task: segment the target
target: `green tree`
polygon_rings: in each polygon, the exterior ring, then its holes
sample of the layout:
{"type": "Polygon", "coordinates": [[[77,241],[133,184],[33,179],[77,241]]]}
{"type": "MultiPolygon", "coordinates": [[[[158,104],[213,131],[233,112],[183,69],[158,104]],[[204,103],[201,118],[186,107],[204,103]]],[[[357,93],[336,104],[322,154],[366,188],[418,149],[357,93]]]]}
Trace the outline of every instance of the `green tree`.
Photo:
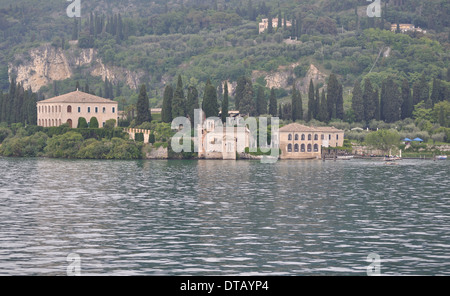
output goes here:
{"type": "Polygon", "coordinates": [[[136,106],[137,111],[136,124],[136,125],[140,125],[145,122],[151,122],[151,115],[149,105],[149,101],[147,93],[145,84],[142,84],[140,90],[136,106]]]}
{"type": "Polygon", "coordinates": [[[383,115],[382,119],[387,122],[390,123],[397,121],[401,119],[401,113],[402,99],[401,94],[399,90],[399,87],[395,81],[393,77],[389,77],[384,81],[385,88],[382,101],[383,101],[383,108],[381,111],[383,115]]]}
{"type": "Polygon", "coordinates": [[[339,83],[335,74],[331,73],[328,81],[327,92],[327,102],[328,120],[331,120],[332,118],[336,118],[336,107],[338,103],[339,91],[339,83]]]}
{"type": "Polygon", "coordinates": [[[221,114],[222,122],[225,123],[228,116],[228,107],[229,103],[228,92],[228,84],[229,83],[225,82],[224,87],[224,94],[222,102],[221,114]]]}
{"type": "Polygon", "coordinates": [[[354,88],[353,86],[352,105],[352,109],[354,113],[356,122],[362,122],[364,119],[364,113],[363,94],[360,85],[359,81],[355,81],[354,88]]]}
{"type": "Polygon", "coordinates": [[[376,114],[378,107],[377,108],[378,95],[376,91],[374,91],[373,87],[369,78],[366,78],[364,81],[363,99],[364,113],[364,119],[367,123],[368,122],[376,118],[376,114]]]}
{"type": "Polygon", "coordinates": [[[381,129],[375,132],[372,132],[366,135],[365,140],[366,144],[373,148],[378,149],[382,151],[387,154],[393,148],[400,144],[400,134],[395,130],[391,130],[381,129]]]}
{"type": "Polygon", "coordinates": [[[440,97],[442,93],[441,87],[441,83],[439,79],[435,78],[433,80],[431,96],[430,95],[431,101],[433,106],[437,103],[442,100],[440,97]]]}
{"type": "Polygon", "coordinates": [[[343,120],[344,119],[344,115],[343,96],[343,88],[342,84],[338,83],[338,95],[336,99],[336,118],[343,120]]]}
{"type": "Polygon", "coordinates": [[[322,88],[320,103],[319,105],[318,118],[317,118],[319,121],[326,122],[328,121],[328,115],[327,102],[325,92],[322,88]]]}
{"type": "Polygon", "coordinates": [[[260,115],[268,113],[267,112],[267,102],[265,96],[264,89],[262,86],[258,86],[256,100],[256,115],[260,115]]]}
{"type": "Polygon", "coordinates": [[[204,95],[202,103],[202,108],[205,113],[205,115],[208,119],[208,117],[218,116],[219,110],[219,105],[217,99],[217,93],[215,87],[212,85],[210,80],[208,79],[205,86],[204,95]]]}
{"type": "Polygon", "coordinates": [[[299,120],[303,120],[303,111],[302,100],[300,91],[297,91],[294,84],[292,91],[292,97],[291,101],[292,109],[292,120],[294,121],[299,120]]]}
{"type": "Polygon", "coordinates": [[[256,111],[255,103],[253,97],[253,88],[251,83],[247,83],[245,86],[242,99],[240,103],[240,113],[244,115],[248,115],[251,116],[255,115],[256,111]]]}
{"type": "Polygon", "coordinates": [[[314,86],[312,78],[310,81],[308,95],[308,106],[307,117],[307,121],[309,121],[313,119],[314,118],[315,98],[315,93],[314,86]]]}
{"type": "Polygon", "coordinates": [[[244,94],[245,86],[246,85],[248,80],[247,79],[245,76],[240,76],[237,81],[237,84],[235,92],[235,106],[236,110],[240,110],[240,102],[242,99],[244,94]]]}
{"type": "Polygon", "coordinates": [[[411,94],[411,90],[408,82],[407,79],[403,79],[401,87],[401,96],[402,100],[401,113],[401,118],[404,119],[412,117],[412,114],[414,107],[411,94]]]}
{"type": "Polygon", "coordinates": [[[273,87],[271,89],[269,101],[269,114],[276,118],[277,115],[277,100],[275,95],[275,91],[273,87]]]}
{"type": "Polygon", "coordinates": [[[85,118],[83,117],[79,117],[78,119],[77,128],[88,128],[88,124],[85,118]]]}
{"type": "Polygon", "coordinates": [[[427,80],[426,82],[426,78],[425,74],[422,74],[419,80],[414,83],[413,86],[413,105],[416,105],[422,101],[426,102],[428,100],[429,96],[429,88],[427,80]]]}
{"type": "Polygon", "coordinates": [[[99,128],[99,126],[98,119],[96,117],[92,117],[90,120],[89,124],[89,128],[99,128]]]}
{"type": "Polygon", "coordinates": [[[189,86],[191,87],[188,87],[187,101],[186,103],[187,115],[189,118],[191,122],[191,126],[195,125],[194,124],[194,111],[195,109],[199,109],[198,95],[198,91],[197,90],[194,86],[189,86]]]}
{"type": "Polygon", "coordinates": [[[186,108],[185,103],[185,99],[183,90],[183,86],[182,82],[181,75],[178,75],[178,79],[177,86],[173,95],[172,104],[172,109],[171,107],[172,113],[172,118],[181,117],[185,116],[185,110],[186,108]]]}
{"type": "Polygon", "coordinates": [[[171,123],[172,121],[172,108],[173,90],[172,86],[170,84],[165,86],[163,97],[162,114],[161,112],[162,121],[166,123],[171,123]]]}

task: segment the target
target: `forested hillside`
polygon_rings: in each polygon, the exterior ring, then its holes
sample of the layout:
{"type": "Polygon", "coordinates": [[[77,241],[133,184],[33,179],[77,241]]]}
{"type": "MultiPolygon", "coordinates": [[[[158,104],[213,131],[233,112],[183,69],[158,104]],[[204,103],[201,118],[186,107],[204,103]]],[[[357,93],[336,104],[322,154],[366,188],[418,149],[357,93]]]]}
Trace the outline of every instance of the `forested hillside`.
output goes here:
{"type": "MultiPolygon", "coordinates": [[[[201,100],[208,78],[218,91],[218,100],[222,98],[224,80],[230,84],[230,109],[237,107],[234,96],[239,77],[246,77],[252,81],[253,99],[256,103],[259,86],[267,101],[271,92],[266,80],[268,75],[290,65],[294,67],[283,88],[273,90],[278,106],[290,114],[289,106],[281,107],[295,95],[295,89],[303,89],[302,107],[305,117],[318,119],[321,91],[327,92],[328,81],[315,83],[314,96],[317,100],[315,112],[306,98],[309,85],[300,85],[299,80],[304,79],[311,64],[328,78],[332,73],[341,89],[342,102],[336,118],[351,121],[378,119],[390,122],[413,116],[414,106],[423,100],[429,110],[436,103],[449,99],[450,87],[449,52],[450,26],[450,3],[445,0],[397,0],[381,1],[381,17],[368,17],[366,9],[370,2],[362,0],[284,0],[274,1],[252,0],[186,0],[182,1],[108,0],[93,1],[81,0],[81,18],[68,18],[66,8],[71,3],[61,0],[36,1],[30,0],[5,0],[0,3],[0,87],[6,93],[9,88],[9,80],[15,76],[15,69],[31,60],[30,51],[47,43],[62,53],[94,49],[99,62],[109,69],[139,73],[139,84],[146,84],[151,107],[162,107],[165,87],[170,83],[175,88],[178,75],[182,79],[184,88],[195,87],[201,100]],[[365,110],[371,106],[352,102],[355,84],[367,93],[366,82],[378,95],[377,111],[365,110]],[[258,33],[258,23],[264,18],[278,18],[277,26],[258,33]],[[405,23],[412,24],[423,31],[402,32],[398,29],[391,31],[391,26],[405,23]],[[391,104],[390,94],[411,91],[411,103],[403,99],[391,104]],[[355,114],[355,108],[363,108],[363,113],[355,114]]],[[[86,66],[73,67],[70,78],[53,81],[38,91],[37,98],[42,99],[73,90],[77,82],[84,90],[119,101],[121,109],[136,105],[139,90],[125,81],[105,75],[97,77],[86,66]]],[[[337,115],[335,109],[325,116],[328,120],[337,115]]]]}

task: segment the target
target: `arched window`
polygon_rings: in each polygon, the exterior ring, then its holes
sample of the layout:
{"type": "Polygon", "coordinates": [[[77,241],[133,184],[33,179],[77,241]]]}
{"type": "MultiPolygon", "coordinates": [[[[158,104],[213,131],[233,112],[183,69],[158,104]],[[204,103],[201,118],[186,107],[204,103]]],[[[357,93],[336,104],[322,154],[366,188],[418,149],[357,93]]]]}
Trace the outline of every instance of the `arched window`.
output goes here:
{"type": "Polygon", "coordinates": [[[47,106],[44,107],[44,112],[47,113],[47,106]]]}
{"type": "Polygon", "coordinates": [[[51,126],[55,126],[54,121],[54,119],[52,119],[51,126]]]}
{"type": "Polygon", "coordinates": [[[318,152],[318,144],[314,144],[314,152],[318,152]]]}
{"type": "Polygon", "coordinates": [[[61,113],[61,106],[59,106],[59,113],[61,113]]]}
{"type": "Polygon", "coordinates": [[[299,139],[298,134],[295,134],[294,140],[295,139],[297,141],[299,139]]]}
{"type": "Polygon", "coordinates": [[[294,146],[294,152],[299,152],[299,146],[300,145],[296,144],[294,146]]]}
{"type": "Polygon", "coordinates": [[[38,125],[41,126],[41,119],[38,120],[38,125]]]}
{"type": "Polygon", "coordinates": [[[305,140],[305,135],[303,133],[301,136],[301,140],[305,140]]]}
{"type": "Polygon", "coordinates": [[[54,106],[51,106],[51,112],[54,113],[54,106]]]}
{"type": "Polygon", "coordinates": [[[305,152],[305,144],[301,144],[301,152],[305,152]]]}
{"type": "Polygon", "coordinates": [[[336,134],[336,140],[340,139],[339,138],[338,134],[336,134]]]}
{"type": "Polygon", "coordinates": [[[47,119],[45,119],[44,127],[47,127],[47,119]]]}
{"type": "Polygon", "coordinates": [[[292,144],[288,144],[287,149],[288,152],[292,152],[292,144]]]}
{"type": "Polygon", "coordinates": [[[61,124],[61,119],[59,119],[59,127],[61,124]]]}
{"type": "Polygon", "coordinates": [[[321,140],[324,140],[324,134],[321,134],[321,140]]]}
{"type": "Polygon", "coordinates": [[[292,134],[289,134],[288,136],[288,140],[292,140],[292,134]]]}
{"type": "Polygon", "coordinates": [[[69,126],[69,128],[72,128],[72,120],[70,119],[68,119],[67,122],[69,126]]]}
{"type": "Polygon", "coordinates": [[[318,139],[318,135],[316,133],[314,136],[314,140],[317,141],[318,139]]]}
{"type": "Polygon", "coordinates": [[[311,152],[312,148],[312,146],[313,145],[309,144],[307,146],[307,152],[311,152]]]}
{"type": "Polygon", "coordinates": [[[72,112],[72,108],[69,104],[69,106],[67,106],[67,113],[71,113],[72,112]]]}
{"type": "Polygon", "coordinates": [[[308,134],[308,140],[311,140],[311,134],[308,134]]]}

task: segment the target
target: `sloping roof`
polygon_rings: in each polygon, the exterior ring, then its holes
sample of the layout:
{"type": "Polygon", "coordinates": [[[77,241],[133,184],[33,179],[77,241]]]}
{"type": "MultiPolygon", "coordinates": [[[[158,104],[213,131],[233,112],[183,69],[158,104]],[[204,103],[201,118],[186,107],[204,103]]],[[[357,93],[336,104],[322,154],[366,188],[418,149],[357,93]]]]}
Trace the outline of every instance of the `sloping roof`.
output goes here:
{"type": "Polygon", "coordinates": [[[314,128],[303,125],[296,123],[293,123],[289,124],[280,128],[279,131],[282,132],[312,132],[316,131],[314,128]]]}
{"type": "Polygon", "coordinates": [[[334,127],[311,127],[296,123],[291,123],[279,129],[280,132],[329,132],[327,133],[343,132],[343,130],[340,130],[334,127]]]}
{"type": "Polygon", "coordinates": [[[40,101],[37,103],[111,103],[118,104],[117,102],[97,96],[83,92],[77,90],[77,91],[72,92],[62,95],[51,98],[46,100],[40,101]]]}

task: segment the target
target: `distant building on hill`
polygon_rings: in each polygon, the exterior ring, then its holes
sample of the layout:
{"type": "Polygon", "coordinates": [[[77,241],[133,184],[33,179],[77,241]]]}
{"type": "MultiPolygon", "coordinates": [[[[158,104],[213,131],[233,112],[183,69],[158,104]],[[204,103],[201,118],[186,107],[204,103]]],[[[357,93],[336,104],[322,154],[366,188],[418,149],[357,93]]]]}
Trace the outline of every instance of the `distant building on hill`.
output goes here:
{"type": "Polygon", "coordinates": [[[79,117],[84,117],[88,123],[92,117],[96,117],[100,127],[104,126],[107,120],[112,119],[116,120],[116,125],[118,120],[118,102],[82,92],[77,90],[73,92],[58,96],[45,100],[37,102],[37,124],[44,127],[59,126],[66,123],[72,128],[77,126],[79,117]]]}
{"type": "MultiPolygon", "coordinates": [[[[260,34],[265,31],[268,27],[269,23],[268,18],[264,18],[259,24],[259,34],[260,34]]],[[[272,26],[273,28],[277,28],[278,26],[278,18],[272,18],[272,26]]],[[[286,27],[291,27],[292,25],[293,24],[289,21],[286,21],[286,27]]],[[[282,24],[284,23],[284,19],[282,19],[282,24]]]]}
{"type": "MultiPolygon", "coordinates": [[[[398,24],[399,29],[401,33],[404,33],[410,31],[417,32],[421,32],[425,34],[426,34],[426,30],[423,30],[419,27],[416,28],[413,24],[398,24]]],[[[391,31],[395,32],[397,29],[397,24],[392,24],[391,27],[391,31]]]]}

